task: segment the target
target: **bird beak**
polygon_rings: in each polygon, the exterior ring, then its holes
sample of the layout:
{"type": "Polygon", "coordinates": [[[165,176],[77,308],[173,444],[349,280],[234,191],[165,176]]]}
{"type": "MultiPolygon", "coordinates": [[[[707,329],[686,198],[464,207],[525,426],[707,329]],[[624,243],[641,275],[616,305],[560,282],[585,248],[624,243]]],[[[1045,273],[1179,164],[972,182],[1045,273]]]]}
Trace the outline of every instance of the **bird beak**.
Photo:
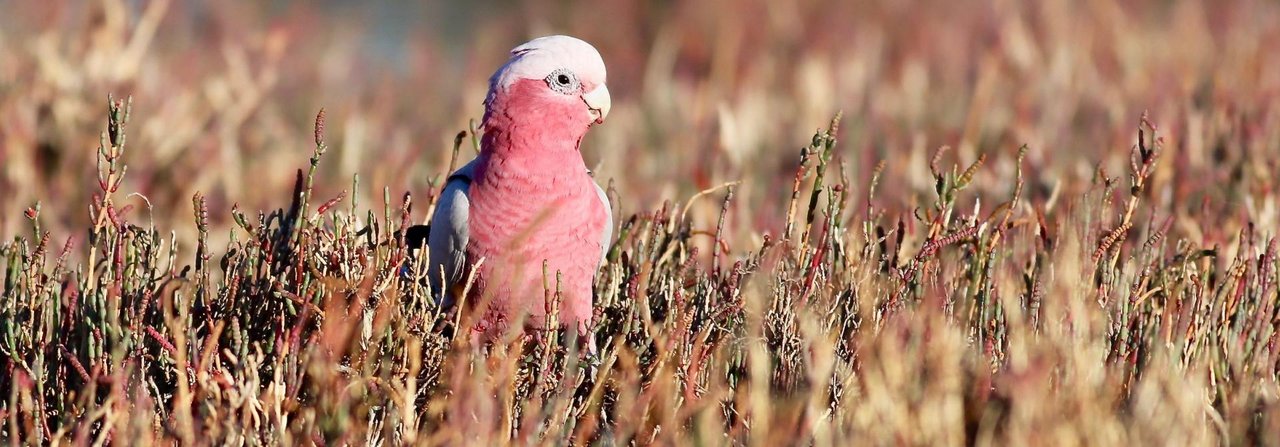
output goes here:
{"type": "Polygon", "coordinates": [[[585,93],[582,97],[586,104],[588,105],[591,116],[595,118],[594,123],[599,124],[603,123],[609,112],[611,105],[611,100],[609,92],[605,84],[601,84],[589,92],[585,93]]]}

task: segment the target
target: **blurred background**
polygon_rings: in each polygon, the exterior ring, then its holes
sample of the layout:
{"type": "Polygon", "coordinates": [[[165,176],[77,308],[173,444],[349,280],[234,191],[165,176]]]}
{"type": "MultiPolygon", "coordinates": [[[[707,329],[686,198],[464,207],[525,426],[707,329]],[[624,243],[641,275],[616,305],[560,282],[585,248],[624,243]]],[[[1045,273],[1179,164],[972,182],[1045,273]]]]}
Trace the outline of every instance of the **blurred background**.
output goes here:
{"type": "MultiPolygon", "coordinates": [[[[136,192],[147,198],[129,197],[129,221],[177,231],[181,241],[193,236],[191,196],[199,190],[209,198],[214,240],[226,238],[233,203],[249,212],[287,207],[296,169],[305,168],[312,149],[312,123],[319,108],[327,110],[329,151],[320,163],[315,196],[322,201],[354,186],[361,205],[380,209],[384,187],[395,201],[406,191],[425,204],[433,181],[447,168],[454,136],[481,115],[487,77],[506,59],[508,49],[541,34],[571,34],[593,43],[605,58],[615,107],[607,123],[592,130],[583,148],[602,185],[612,183],[622,198],[615,206],[624,217],[726,182],[743,180],[731,225],[734,236],[751,238],[780,229],[800,148],[840,110],[839,174],[864,188],[876,163],[887,162],[878,199],[889,210],[909,211],[933,192],[928,163],[937,147],[952,146],[946,160],[966,165],[984,152],[991,175],[976,179],[979,196],[1009,197],[1018,147],[1028,144],[1029,198],[1053,215],[1058,197],[1074,198],[1090,188],[1100,169],[1121,180],[1143,111],[1162,129],[1171,150],[1155,180],[1159,203],[1201,225],[1175,230],[1204,241],[1218,216],[1240,215],[1262,223],[1277,223],[1276,203],[1250,203],[1246,193],[1274,190],[1280,150],[1280,5],[1270,1],[890,1],[556,1],[208,2],[168,0],[0,1],[0,232],[7,241],[30,227],[22,212],[40,201],[40,222],[58,239],[83,236],[95,180],[95,151],[104,125],[108,94],[134,98],[124,162],[129,166],[121,194],[136,192]]],[[[719,204],[709,204],[701,213],[712,220],[719,204]]]]}

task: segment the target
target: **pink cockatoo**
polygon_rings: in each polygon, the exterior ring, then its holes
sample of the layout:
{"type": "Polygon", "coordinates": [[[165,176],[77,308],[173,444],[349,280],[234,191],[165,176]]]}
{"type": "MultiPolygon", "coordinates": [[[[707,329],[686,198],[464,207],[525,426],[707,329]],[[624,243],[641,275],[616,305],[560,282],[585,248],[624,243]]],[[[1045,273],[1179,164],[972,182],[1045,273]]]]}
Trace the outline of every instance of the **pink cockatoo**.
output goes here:
{"type": "Polygon", "coordinates": [[[599,52],[587,42],[565,35],[537,38],[513,49],[507,62],[490,77],[482,125],[481,149],[477,158],[450,175],[432,217],[428,237],[431,287],[446,304],[462,298],[470,305],[489,303],[474,329],[478,334],[497,335],[523,315],[526,327],[543,327],[546,315],[544,283],[554,292],[558,272],[560,277],[559,323],[583,333],[592,318],[593,281],[611,242],[613,216],[607,196],[590,175],[580,151],[580,143],[591,126],[602,123],[611,108],[605,67],[599,52]],[[454,297],[474,269],[475,280],[467,297],[454,297]]]}

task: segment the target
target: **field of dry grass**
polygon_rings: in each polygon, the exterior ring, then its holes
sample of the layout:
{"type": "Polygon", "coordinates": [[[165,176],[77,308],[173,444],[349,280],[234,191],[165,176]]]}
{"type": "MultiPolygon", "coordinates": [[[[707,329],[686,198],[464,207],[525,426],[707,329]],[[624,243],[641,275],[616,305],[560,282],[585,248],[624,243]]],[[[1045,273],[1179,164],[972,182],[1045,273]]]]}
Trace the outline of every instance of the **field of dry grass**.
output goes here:
{"type": "Polygon", "coordinates": [[[99,0],[6,2],[0,26],[0,438],[13,444],[110,443],[397,445],[601,444],[790,445],[1280,445],[1280,262],[1280,4],[1264,1],[923,1],[481,2],[468,6],[394,1],[378,8],[213,2],[99,0]],[[578,341],[563,332],[475,347],[459,328],[470,317],[436,307],[419,280],[422,258],[408,248],[402,230],[425,221],[452,157],[470,158],[487,78],[515,44],[549,32],[577,35],[597,45],[609,68],[615,110],[584,141],[584,155],[613,199],[617,237],[596,283],[595,356],[578,355],[578,341]]]}

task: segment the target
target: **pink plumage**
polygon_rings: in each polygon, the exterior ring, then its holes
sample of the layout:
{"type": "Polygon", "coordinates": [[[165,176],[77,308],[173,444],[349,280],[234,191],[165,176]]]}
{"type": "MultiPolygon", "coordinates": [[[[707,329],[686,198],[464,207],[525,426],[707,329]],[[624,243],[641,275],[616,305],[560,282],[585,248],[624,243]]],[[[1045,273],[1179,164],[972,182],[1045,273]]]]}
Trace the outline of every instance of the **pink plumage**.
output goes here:
{"type": "Polygon", "coordinates": [[[561,279],[560,323],[584,331],[592,316],[593,279],[612,235],[612,215],[606,197],[587,171],[578,145],[591,125],[602,122],[610,108],[604,66],[598,52],[587,43],[565,35],[538,38],[514,49],[510,60],[492,76],[485,104],[481,153],[476,159],[452,175],[432,218],[429,239],[432,288],[446,297],[463,282],[474,267],[476,280],[466,301],[473,303],[489,302],[476,329],[492,334],[501,333],[513,320],[527,315],[526,326],[542,327],[545,317],[544,280],[554,291],[557,271],[561,279]],[[548,273],[543,276],[544,262],[548,273]]]}

